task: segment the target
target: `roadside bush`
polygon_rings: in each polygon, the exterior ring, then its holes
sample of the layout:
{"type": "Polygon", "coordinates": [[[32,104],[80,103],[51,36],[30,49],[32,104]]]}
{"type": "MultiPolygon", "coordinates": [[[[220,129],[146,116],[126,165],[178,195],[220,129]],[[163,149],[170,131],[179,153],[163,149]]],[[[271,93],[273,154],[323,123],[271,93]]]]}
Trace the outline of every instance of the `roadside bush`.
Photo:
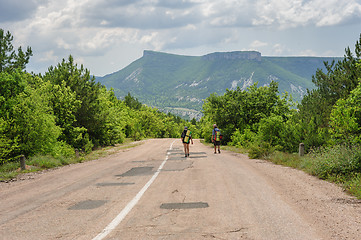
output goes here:
{"type": "Polygon", "coordinates": [[[296,152],[299,144],[301,140],[300,135],[300,126],[297,121],[291,119],[294,117],[290,115],[291,118],[286,120],[281,116],[273,115],[266,118],[261,119],[258,129],[258,136],[261,140],[265,142],[269,142],[271,146],[273,146],[278,149],[287,152],[296,152]]]}
{"type": "Polygon", "coordinates": [[[355,147],[350,147],[343,145],[336,145],[332,147],[328,147],[320,148],[313,150],[308,154],[309,162],[307,168],[310,173],[319,177],[322,179],[332,179],[336,180],[338,179],[341,181],[346,177],[353,173],[361,173],[361,150],[360,146],[355,147]]]}
{"type": "MultiPolygon", "coordinates": [[[[17,172],[14,170],[7,171],[5,170],[0,169],[0,181],[7,180],[14,178],[17,176],[17,172]]],[[[8,163],[4,165],[10,164],[8,163]]]]}
{"type": "Polygon", "coordinates": [[[68,158],[69,157],[74,157],[75,153],[74,148],[66,143],[64,142],[58,142],[54,144],[53,151],[51,154],[53,157],[57,158],[64,157],[68,158]]]}
{"type": "Polygon", "coordinates": [[[61,128],[56,125],[55,118],[49,105],[49,95],[47,90],[50,84],[44,82],[38,77],[25,73],[19,72],[15,72],[7,79],[15,79],[19,81],[23,81],[25,86],[22,92],[21,92],[7,100],[8,108],[5,112],[4,119],[6,122],[4,131],[8,139],[13,142],[16,142],[18,146],[15,151],[12,152],[13,157],[22,154],[29,156],[39,153],[46,154],[51,154],[53,150],[54,145],[61,133],[61,128]]]}
{"type": "Polygon", "coordinates": [[[64,161],[61,161],[61,160],[49,155],[38,155],[30,158],[27,162],[28,165],[36,166],[37,167],[47,169],[56,167],[64,165],[64,161]]]}
{"type": "Polygon", "coordinates": [[[265,118],[261,119],[259,125],[258,130],[258,134],[261,139],[266,142],[273,146],[276,146],[281,144],[281,134],[282,130],[284,127],[283,120],[282,116],[280,116],[272,115],[272,116],[265,118]]]}
{"type": "Polygon", "coordinates": [[[236,130],[231,137],[231,141],[229,144],[229,145],[239,147],[243,147],[248,148],[256,139],[256,133],[255,133],[248,128],[246,128],[242,134],[239,129],[236,129],[236,130]]]}
{"type": "Polygon", "coordinates": [[[330,127],[331,137],[334,142],[339,144],[343,143],[351,145],[354,144],[361,144],[361,128],[360,124],[361,120],[361,84],[359,84],[358,87],[353,90],[346,99],[339,99],[334,106],[331,113],[330,120],[330,127]]]}
{"type": "Polygon", "coordinates": [[[250,145],[248,154],[249,158],[254,159],[269,159],[272,153],[279,149],[276,149],[278,148],[273,146],[268,142],[255,142],[250,145]]]}
{"type": "Polygon", "coordinates": [[[271,154],[270,159],[273,163],[282,165],[298,169],[300,169],[301,164],[302,162],[302,158],[296,153],[287,153],[279,151],[275,151],[275,152],[271,154]]]}
{"type": "Polygon", "coordinates": [[[12,161],[14,162],[9,162],[5,164],[1,165],[0,166],[0,173],[6,173],[6,172],[8,173],[16,170],[20,167],[20,163],[17,161],[18,162],[12,161]]]}
{"type": "MultiPolygon", "coordinates": [[[[205,142],[209,143],[211,142],[212,134],[213,127],[212,127],[214,123],[213,124],[209,118],[210,117],[203,117],[200,121],[200,129],[201,127],[200,133],[201,137],[205,140],[205,142]]],[[[222,133],[223,135],[223,130],[222,133]]]]}
{"type": "Polygon", "coordinates": [[[13,153],[18,151],[19,146],[18,145],[16,141],[16,139],[10,139],[2,132],[1,125],[1,121],[2,119],[0,117],[0,166],[5,163],[13,161],[15,156],[14,155],[13,153]]]}
{"type": "Polygon", "coordinates": [[[361,173],[355,173],[350,176],[349,180],[345,181],[344,185],[343,183],[345,189],[350,193],[355,196],[359,199],[361,199],[361,173]]]}

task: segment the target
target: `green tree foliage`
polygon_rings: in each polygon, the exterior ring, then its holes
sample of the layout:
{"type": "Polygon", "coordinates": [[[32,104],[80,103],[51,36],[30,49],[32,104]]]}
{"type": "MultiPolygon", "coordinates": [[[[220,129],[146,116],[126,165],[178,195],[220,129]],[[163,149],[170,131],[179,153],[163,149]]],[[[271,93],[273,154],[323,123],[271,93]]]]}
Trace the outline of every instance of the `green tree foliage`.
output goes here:
{"type": "Polygon", "coordinates": [[[6,155],[9,160],[20,154],[31,155],[38,153],[46,154],[52,152],[56,146],[57,140],[60,134],[60,128],[55,125],[55,118],[49,103],[49,96],[48,92],[49,84],[45,83],[39,78],[23,72],[16,70],[11,73],[4,72],[0,74],[0,84],[3,88],[1,92],[0,100],[2,104],[0,110],[1,114],[0,123],[0,137],[4,141],[1,146],[2,151],[1,155],[6,155]]]}
{"type": "Polygon", "coordinates": [[[297,151],[298,145],[300,142],[300,125],[296,124],[293,119],[288,119],[285,121],[281,116],[277,115],[272,115],[269,117],[261,119],[258,130],[258,137],[261,142],[268,142],[271,146],[275,146],[277,150],[287,151],[288,152],[292,152],[297,151]]]}
{"type": "MultiPolygon", "coordinates": [[[[65,69],[54,68],[42,78],[17,70],[10,73],[4,72],[0,73],[0,114],[0,164],[13,160],[20,154],[31,156],[38,154],[49,154],[55,156],[74,154],[72,148],[79,148],[86,152],[92,151],[93,143],[105,145],[112,145],[123,142],[126,136],[137,140],[149,137],[153,138],[166,137],[179,138],[185,124],[193,129],[195,138],[199,135],[195,126],[173,115],[163,113],[155,109],[140,104],[141,108],[135,109],[128,107],[125,102],[116,98],[113,91],[101,86],[85,94],[96,94],[94,104],[95,111],[91,117],[97,121],[97,130],[92,139],[88,129],[88,125],[78,125],[78,117],[82,108],[83,98],[78,97],[79,93],[72,90],[73,81],[80,81],[78,77],[81,70],[75,68],[68,72],[79,72],[66,79],[55,81],[50,76],[68,75],[65,69]]],[[[85,80],[83,88],[88,87],[85,80]]],[[[90,84],[90,89],[98,84],[94,85],[90,84]]]]}
{"type": "Polygon", "coordinates": [[[30,47],[27,47],[27,49],[25,53],[20,46],[18,49],[17,54],[12,44],[13,38],[13,37],[9,31],[5,32],[4,30],[0,28],[0,72],[10,72],[17,68],[24,70],[32,55],[32,51],[30,47]]]}
{"type": "Polygon", "coordinates": [[[14,118],[12,113],[17,101],[17,97],[20,93],[24,91],[25,87],[25,82],[21,80],[20,74],[14,75],[16,74],[11,75],[10,73],[4,72],[0,72],[0,164],[1,164],[13,159],[19,151],[19,145],[17,142],[17,138],[20,136],[14,136],[10,134],[10,131],[13,127],[14,118]]]}
{"type": "MultiPolygon", "coordinates": [[[[52,152],[53,148],[57,141],[57,139],[61,132],[59,127],[55,123],[55,117],[50,106],[48,95],[46,90],[48,87],[46,83],[42,83],[42,79],[35,79],[38,83],[36,87],[32,85],[28,84],[24,91],[17,96],[16,100],[16,104],[13,109],[14,125],[13,132],[14,136],[18,136],[18,142],[23,154],[30,155],[37,153],[46,154],[52,152]]],[[[28,75],[23,77],[33,78],[32,76],[28,75]]]]}
{"type": "Polygon", "coordinates": [[[124,101],[127,106],[132,109],[136,109],[139,110],[142,106],[141,102],[139,102],[137,98],[133,97],[128,91],[128,94],[125,96],[124,101]]]}
{"type": "Polygon", "coordinates": [[[112,90],[108,91],[104,86],[100,90],[98,98],[101,111],[98,112],[96,117],[101,121],[103,125],[101,134],[98,136],[103,138],[98,140],[104,145],[108,145],[106,146],[112,145],[123,142],[126,136],[124,132],[125,127],[126,123],[129,119],[128,118],[128,110],[124,102],[121,101],[116,98],[112,90]]]}
{"type": "Polygon", "coordinates": [[[354,145],[361,144],[361,78],[359,85],[353,90],[351,92],[346,99],[339,99],[334,106],[331,113],[330,120],[330,127],[331,137],[334,143],[341,144],[345,143],[350,146],[354,145]]]}
{"type": "Polygon", "coordinates": [[[0,117],[0,165],[13,160],[17,152],[19,152],[19,146],[17,143],[16,139],[11,139],[9,135],[8,137],[7,130],[10,128],[9,123],[6,118],[0,117]]]}
{"type": "Polygon", "coordinates": [[[282,98],[278,95],[278,84],[272,81],[269,86],[257,87],[257,83],[248,88],[246,92],[238,88],[235,90],[227,90],[223,96],[219,96],[215,94],[206,99],[203,107],[205,116],[207,117],[207,122],[211,122],[216,123],[218,127],[222,129],[225,143],[226,142],[230,141],[232,134],[238,129],[242,134],[245,129],[250,129],[257,133],[259,122],[264,118],[270,117],[273,114],[281,117],[283,121],[287,120],[288,116],[291,112],[287,99],[287,95],[282,98]]]}
{"type": "Polygon", "coordinates": [[[296,116],[296,110],[292,109],[293,104],[291,99],[286,92],[282,97],[278,93],[278,84],[272,81],[269,86],[257,87],[257,83],[251,86],[246,91],[239,88],[235,90],[227,90],[223,96],[219,96],[214,94],[207,98],[203,107],[205,116],[201,119],[202,129],[202,133],[206,140],[209,141],[213,123],[216,123],[221,130],[224,136],[223,143],[249,149],[249,157],[254,158],[265,157],[277,150],[292,152],[297,150],[301,137],[301,129],[299,121],[296,116]]]}
{"type": "Polygon", "coordinates": [[[299,109],[299,116],[302,121],[303,128],[306,130],[304,133],[305,144],[309,147],[314,146],[319,146],[326,143],[329,138],[329,127],[330,115],[334,105],[339,99],[345,99],[358,84],[361,76],[361,69],[357,66],[358,62],[361,57],[361,34],[359,39],[355,45],[355,55],[351,52],[350,48],[346,48],[344,59],[341,61],[329,63],[325,61],[326,73],[321,70],[317,70],[316,74],[313,77],[313,81],[317,88],[308,92],[298,107],[299,109]]]}
{"type": "Polygon", "coordinates": [[[139,140],[146,137],[157,138],[176,138],[180,137],[182,131],[184,126],[189,126],[193,133],[193,137],[199,137],[200,135],[198,130],[196,126],[171,114],[166,114],[161,112],[157,110],[144,105],[139,110],[133,111],[129,111],[128,119],[127,124],[125,128],[126,135],[131,138],[135,140],[139,140]]]}
{"type": "Polygon", "coordinates": [[[123,142],[126,137],[130,137],[136,140],[149,137],[154,138],[166,137],[179,138],[185,124],[192,129],[194,137],[199,137],[195,120],[191,123],[171,114],[166,114],[144,105],[135,98],[128,94],[123,102],[116,98],[114,92],[95,82],[89,71],[82,66],[78,67],[72,56],[69,56],[68,61],[64,60],[55,67],[51,66],[43,77],[29,74],[23,71],[32,53],[30,47],[25,54],[20,47],[17,55],[10,44],[13,39],[9,31],[5,36],[1,29],[0,65],[0,164],[14,160],[21,154],[32,156],[39,154],[47,154],[58,157],[74,155],[74,148],[78,148],[86,152],[91,151],[94,146],[111,145],[123,142]]]}
{"type": "MultiPolygon", "coordinates": [[[[74,132],[79,133],[79,130],[86,129],[86,133],[75,140],[79,143],[73,147],[82,148],[88,143],[88,138],[94,145],[103,145],[106,143],[102,141],[105,137],[101,135],[106,132],[104,123],[101,118],[102,114],[98,114],[105,109],[102,109],[98,99],[101,89],[101,85],[95,82],[94,77],[90,77],[90,72],[81,65],[79,69],[72,56],[70,55],[67,62],[65,59],[55,67],[51,66],[43,77],[45,81],[49,81],[54,85],[69,87],[70,89],[75,95],[76,100],[80,103],[79,107],[73,108],[74,112],[75,120],[73,123],[74,132]]],[[[67,108],[63,104],[62,109],[67,108]]],[[[62,116],[58,116],[59,119],[62,116]]],[[[70,141],[74,142],[74,139],[70,141]]]]}
{"type": "Polygon", "coordinates": [[[66,84],[64,80],[60,85],[55,84],[51,84],[49,90],[49,97],[51,106],[55,117],[56,125],[60,127],[62,131],[61,135],[59,136],[59,140],[67,143],[72,146],[79,146],[83,135],[86,133],[86,129],[83,127],[75,127],[76,118],[75,113],[80,109],[81,101],[76,98],[76,94],[66,84]]]}

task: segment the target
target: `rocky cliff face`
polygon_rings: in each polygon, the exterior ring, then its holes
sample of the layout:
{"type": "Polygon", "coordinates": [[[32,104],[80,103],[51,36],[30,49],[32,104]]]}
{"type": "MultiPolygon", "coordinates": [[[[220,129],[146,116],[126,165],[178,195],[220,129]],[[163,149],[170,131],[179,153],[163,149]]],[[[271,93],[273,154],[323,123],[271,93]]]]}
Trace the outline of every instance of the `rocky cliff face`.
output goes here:
{"type": "Polygon", "coordinates": [[[191,120],[192,119],[200,120],[203,115],[201,111],[198,111],[193,109],[179,108],[175,108],[167,107],[165,108],[160,108],[159,110],[167,114],[170,113],[179,116],[183,117],[183,118],[191,120]]]}
{"type": "Polygon", "coordinates": [[[262,60],[261,53],[256,51],[235,51],[233,52],[218,52],[205,55],[202,58],[206,60],[225,60],[223,59],[230,60],[235,60],[240,59],[249,60],[260,61],[262,60]]]}

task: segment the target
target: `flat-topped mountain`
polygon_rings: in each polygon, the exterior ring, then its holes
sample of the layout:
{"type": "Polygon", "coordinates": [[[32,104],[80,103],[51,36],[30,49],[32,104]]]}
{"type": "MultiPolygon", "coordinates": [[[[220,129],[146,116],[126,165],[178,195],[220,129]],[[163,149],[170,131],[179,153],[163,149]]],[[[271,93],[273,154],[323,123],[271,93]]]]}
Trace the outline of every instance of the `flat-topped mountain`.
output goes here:
{"type": "Polygon", "coordinates": [[[202,59],[209,60],[239,60],[241,59],[246,60],[250,60],[261,61],[261,53],[254,51],[236,51],[234,52],[217,52],[209,54],[202,56],[202,59]]]}
{"type": "Polygon", "coordinates": [[[213,93],[223,94],[228,89],[233,90],[238,87],[245,90],[257,81],[260,87],[269,84],[272,80],[278,82],[280,94],[286,91],[292,95],[295,100],[301,100],[307,89],[315,88],[311,80],[317,69],[324,69],[324,61],[330,62],[337,58],[315,57],[266,57],[255,51],[218,52],[200,56],[185,56],[145,50],[143,56],[121,70],[103,77],[98,77],[97,80],[108,88],[113,88],[116,96],[122,98],[129,92],[143,103],[167,112],[168,111],[180,115],[186,115],[191,118],[200,118],[203,100],[213,93]]]}

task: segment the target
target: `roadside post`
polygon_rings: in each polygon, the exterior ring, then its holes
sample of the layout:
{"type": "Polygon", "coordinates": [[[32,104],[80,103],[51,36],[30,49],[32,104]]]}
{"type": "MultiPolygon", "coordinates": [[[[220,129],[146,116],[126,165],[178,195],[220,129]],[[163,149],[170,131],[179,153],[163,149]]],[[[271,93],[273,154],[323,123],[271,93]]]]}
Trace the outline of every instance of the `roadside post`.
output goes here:
{"type": "Polygon", "coordinates": [[[79,150],[77,149],[75,149],[75,152],[76,158],[79,158],[79,150]]]}
{"type": "Polygon", "coordinates": [[[299,156],[302,156],[300,157],[304,156],[304,143],[300,143],[299,146],[299,156]]]}
{"type": "Polygon", "coordinates": [[[20,166],[21,170],[26,170],[25,157],[24,155],[20,155],[20,166]]]}

